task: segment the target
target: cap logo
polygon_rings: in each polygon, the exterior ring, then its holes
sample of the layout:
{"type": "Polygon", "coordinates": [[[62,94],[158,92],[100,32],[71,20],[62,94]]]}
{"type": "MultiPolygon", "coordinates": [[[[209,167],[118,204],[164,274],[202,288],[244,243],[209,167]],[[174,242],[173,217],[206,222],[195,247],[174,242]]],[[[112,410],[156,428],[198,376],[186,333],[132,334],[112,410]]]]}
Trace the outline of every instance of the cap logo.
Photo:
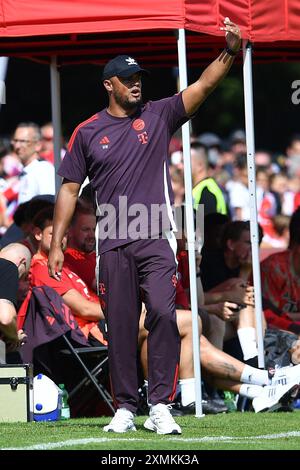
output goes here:
{"type": "Polygon", "coordinates": [[[125,59],[128,64],[127,64],[128,66],[133,65],[138,65],[134,58],[128,57],[129,58],[125,59]]]}

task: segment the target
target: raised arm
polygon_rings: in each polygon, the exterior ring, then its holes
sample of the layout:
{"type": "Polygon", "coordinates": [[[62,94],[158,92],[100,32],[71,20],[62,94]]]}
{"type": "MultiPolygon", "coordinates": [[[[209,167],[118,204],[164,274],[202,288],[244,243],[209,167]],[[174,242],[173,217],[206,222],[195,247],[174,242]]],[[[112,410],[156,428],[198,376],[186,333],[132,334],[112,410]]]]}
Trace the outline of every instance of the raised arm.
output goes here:
{"type": "Polygon", "coordinates": [[[227,74],[233,62],[235,53],[237,53],[240,48],[241,42],[241,33],[239,28],[235,23],[231,22],[229,18],[225,18],[224,25],[226,25],[220,29],[225,31],[227,46],[217,59],[212,62],[204,71],[201,75],[198,80],[185,89],[182,94],[184,106],[187,113],[190,116],[194,114],[202,103],[207,97],[211,93],[227,74]]]}
{"type": "Polygon", "coordinates": [[[74,212],[77,199],[80,188],[80,184],[64,180],[59,192],[55,206],[53,225],[53,232],[50,250],[48,260],[48,267],[49,275],[59,281],[60,279],[64,258],[62,248],[62,240],[71,221],[74,212]]]}

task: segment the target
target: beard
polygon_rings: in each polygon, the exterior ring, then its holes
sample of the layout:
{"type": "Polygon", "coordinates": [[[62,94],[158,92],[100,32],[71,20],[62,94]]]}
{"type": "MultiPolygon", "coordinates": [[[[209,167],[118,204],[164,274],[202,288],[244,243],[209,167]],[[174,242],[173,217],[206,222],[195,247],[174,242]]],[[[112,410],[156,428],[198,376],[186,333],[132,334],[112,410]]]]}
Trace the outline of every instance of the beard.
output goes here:
{"type": "Polygon", "coordinates": [[[94,251],[95,251],[96,246],[96,242],[94,239],[93,242],[82,242],[79,247],[81,251],[82,251],[88,254],[94,251]]]}
{"type": "Polygon", "coordinates": [[[115,92],[114,96],[116,103],[122,107],[123,109],[131,111],[132,110],[133,110],[142,103],[142,96],[139,97],[141,98],[136,99],[132,98],[132,100],[130,100],[128,99],[130,98],[121,96],[120,94],[115,92]]]}

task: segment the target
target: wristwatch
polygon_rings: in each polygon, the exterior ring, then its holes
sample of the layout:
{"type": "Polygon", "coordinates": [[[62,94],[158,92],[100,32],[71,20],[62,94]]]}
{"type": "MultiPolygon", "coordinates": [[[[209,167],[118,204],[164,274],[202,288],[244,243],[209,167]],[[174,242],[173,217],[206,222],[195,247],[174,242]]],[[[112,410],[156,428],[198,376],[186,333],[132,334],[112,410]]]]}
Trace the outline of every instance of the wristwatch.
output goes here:
{"type": "Polygon", "coordinates": [[[226,53],[233,57],[237,55],[239,51],[239,49],[236,51],[234,51],[227,46],[225,48],[226,53]]]}

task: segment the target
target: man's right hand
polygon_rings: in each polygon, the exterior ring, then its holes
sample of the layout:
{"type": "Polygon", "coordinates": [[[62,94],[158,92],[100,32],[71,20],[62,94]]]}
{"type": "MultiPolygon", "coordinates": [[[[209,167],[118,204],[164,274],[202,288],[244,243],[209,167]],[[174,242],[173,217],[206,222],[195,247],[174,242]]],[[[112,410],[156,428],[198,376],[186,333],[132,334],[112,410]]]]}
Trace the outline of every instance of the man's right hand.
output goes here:
{"type": "Polygon", "coordinates": [[[216,307],[217,307],[214,313],[217,316],[222,320],[226,322],[231,322],[237,319],[239,315],[238,304],[226,301],[227,302],[222,302],[217,304],[216,307]]]}
{"type": "Polygon", "coordinates": [[[6,339],[4,336],[3,339],[6,344],[6,351],[9,352],[13,352],[17,350],[26,343],[27,337],[27,336],[22,329],[21,331],[21,329],[17,331],[17,334],[15,338],[13,340],[12,338],[6,339]]]}
{"type": "Polygon", "coordinates": [[[61,276],[64,259],[64,255],[62,249],[58,247],[52,246],[51,246],[48,258],[48,268],[49,276],[59,281],[61,280],[61,276]]]}
{"type": "Polygon", "coordinates": [[[243,282],[238,283],[234,286],[232,286],[232,290],[228,292],[229,297],[228,298],[231,302],[235,302],[239,304],[240,305],[244,304],[253,307],[255,306],[254,293],[254,287],[249,285],[245,284],[245,281],[241,281],[243,282]]]}

